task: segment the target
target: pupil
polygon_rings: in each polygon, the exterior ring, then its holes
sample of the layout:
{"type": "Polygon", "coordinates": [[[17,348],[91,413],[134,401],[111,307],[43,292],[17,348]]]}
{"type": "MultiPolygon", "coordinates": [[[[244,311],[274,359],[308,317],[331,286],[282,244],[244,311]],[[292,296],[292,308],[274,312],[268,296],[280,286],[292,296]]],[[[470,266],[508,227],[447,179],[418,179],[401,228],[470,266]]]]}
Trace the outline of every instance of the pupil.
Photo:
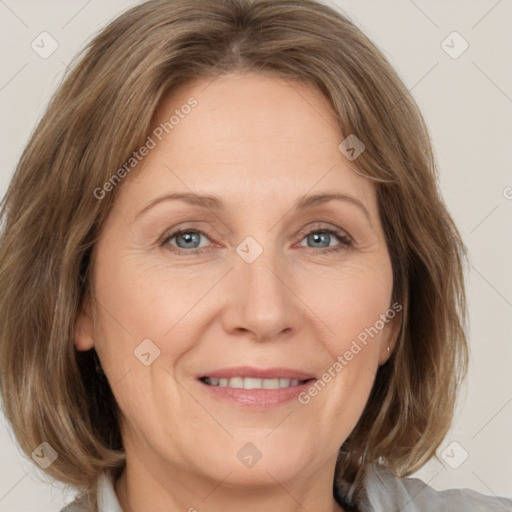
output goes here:
{"type": "MultiPolygon", "coordinates": [[[[177,237],[178,246],[183,247],[179,242],[180,239],[184,240],[185,248],[190,247],[190,245],[195,243],[199,243],[199,233],[188,232],[190,233],[184,233],[177,237]]],[[[320,243],[322,247],[329,247],[329,239],[330,235],[327,233],[315,233],[310,236],[314,243],[320,243]]]]}
{"type": "MultiPolygon", "coordinates": [[[[178,245],[180,246],[179,242],[180,238],[184,240],[185,240],[185,244],[190,244],[190,242],[198,242],[199,233],[185,233],[183,234],[182,234],[178,237],[177,238],[178,245]]],[[[190,245],[186,245],[187,248],[190,245]]]]}
{"type": "Polygon", "coordinates": [[[323,246],[323,247],[327,247],[329,244],[327,237],[331,236],[330,235],[326,233],[317,234],[319,233],[311,235],[315,243],[324,240],[322,241],[326,242],[323,246]]]}

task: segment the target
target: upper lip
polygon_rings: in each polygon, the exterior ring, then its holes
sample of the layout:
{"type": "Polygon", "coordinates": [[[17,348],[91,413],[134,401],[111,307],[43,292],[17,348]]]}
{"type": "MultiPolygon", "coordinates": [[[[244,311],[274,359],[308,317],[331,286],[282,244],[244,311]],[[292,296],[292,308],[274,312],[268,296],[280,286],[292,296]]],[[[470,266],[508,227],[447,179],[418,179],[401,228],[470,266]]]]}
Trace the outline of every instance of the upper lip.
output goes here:
{"type": "Polygon", "coordinates": [[[312,374],[293,369],[282,367],[269,368],[265,369],[247,366],[241,366],[237,367],[232,367],[214,370],[202,373],[198,378],[203,378],[207,377],[216,378],[223,378],[244,377],[266,379],[276,379],[280,378],[294,380],[307,380],[316,378],[312,374]]]}

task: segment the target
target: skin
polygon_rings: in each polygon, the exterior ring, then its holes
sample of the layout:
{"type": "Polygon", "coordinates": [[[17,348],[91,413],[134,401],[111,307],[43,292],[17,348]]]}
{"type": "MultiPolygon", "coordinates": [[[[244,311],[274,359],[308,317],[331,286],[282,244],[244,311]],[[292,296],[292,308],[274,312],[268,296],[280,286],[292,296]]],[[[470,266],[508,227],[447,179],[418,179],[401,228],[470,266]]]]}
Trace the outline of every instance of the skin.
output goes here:
{"type": "Polygon", "coordinates": [[[350,346],[353,340],[391,307],[392,268],[379,217],[374,183],[357,175],[337,147],[343,139],[328,102],[314,87],[269,76],[231,73],[216,79],[200,79],[183,86],[162,102],[155,116],[154,126],[167,119],[193,95],[199,104],[163,139],[122,183],[119,195],[97,242],[94,264],[94,301],[77,318],[76,345],[79,350],[96,349],[123,414],[121,426],[128,464],[114,487],[124,512],[196,510],[214,512],[277,510],[284,512],[307,510],[325,511],[342,510],[332,497],[332,486],[337,451],[357,423],[367,402],[378,366],[385,363],[395,343],[399,325],[398,314],[305,406],[295,399],[278,407],[258,408],[231,403],[212,395],[196,377],[201,371],[245,365],[261,368],[286,367],[306,371],[320,377],[350,346]],[[215,195],[225,203],[227,210],[219,212],[178,201],[165,200],[139,214],[154,199],[175,192],[215,195]],[[348,194],[360,201],[368,211],[369,220],[359,207],[348,201],[332,201],[301,211],[292,208],[299,196],[324,192],[348,194]],[[247,263],[235,250],[248,235],[254,238],[264,251],[253,263],[247,263]],[[160,350],[159,357],[146,367],[133,353],[144,339],[150,339],[160,350]],[[243,465],[236,453],[250,441],[263,456],[252,468],[243,465]],[[307,234],[327,228],[337,228],[352,241],[347,247],[332,234],[319,243],[307,234]],[[178,228],[206,231],[195,245],[176,237],[163,240],[178,228]],[[340,251],[326,252],[326,247],[339,247],[340,251]]]}

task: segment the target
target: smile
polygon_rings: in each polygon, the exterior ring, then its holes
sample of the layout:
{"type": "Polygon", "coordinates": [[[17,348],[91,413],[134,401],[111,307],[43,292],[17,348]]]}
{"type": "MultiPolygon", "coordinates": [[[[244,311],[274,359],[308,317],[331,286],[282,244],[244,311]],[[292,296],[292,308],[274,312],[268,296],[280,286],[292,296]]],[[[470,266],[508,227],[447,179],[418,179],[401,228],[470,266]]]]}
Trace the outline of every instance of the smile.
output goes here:
{"type": "Polygon", "coordinates": [[[298,369],[278,367],[264,369],[250,366],[238,366],[220,369],[209,369],[196,377],[203,389],[216,400],[238,406],[262,409],[277,407],[294,401],[300,393],[305,391],[316,379],[313,373],[309,373],[298,369]]]}
{"type": "Polygon", "coordinates": [[[310,379],[303,380],[282,378],[274,378],[270,379],[246,377],[236,376],[238,377],[226,378],[206,377],[199,379],[207,385],[225,388],[244,389],[250,390],[255,389],[276,389],[294,387],[304,384],[310,379]]]}

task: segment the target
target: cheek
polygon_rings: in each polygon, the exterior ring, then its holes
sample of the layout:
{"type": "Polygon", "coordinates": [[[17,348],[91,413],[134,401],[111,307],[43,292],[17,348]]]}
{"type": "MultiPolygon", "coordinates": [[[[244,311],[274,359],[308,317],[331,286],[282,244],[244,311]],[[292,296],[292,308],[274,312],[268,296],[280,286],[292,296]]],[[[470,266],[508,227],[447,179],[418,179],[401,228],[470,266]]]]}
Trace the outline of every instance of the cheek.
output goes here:
{"type": "Polygon", "coordinates": [[[115,332],[121,330],[130,334],[134,341],[139,338],[153,336],[158,339],[163,339],[200,299],[209,285],[207,277],[199,279],[193,271],[186,268],[171,268],[161,261],[154,263],[155,258],[151,258],[139,253],[117,250],[110,244],[102,249],[103,257],[97,258],[95,278],[97,297],[103,307],[101,313],[106,325],[115,332]]]}
{"type": "MultiPolygon", "coordinates": [[[[378,367],[382,339],[386,337],[389,324],[383,320],[389,314],[393,281],[391,263],[386,253],[363,264],[355,264],[345,267],[330,284],[324,283],[329,292],[316,301],[315,307],[318,314],[335,334],[325,336],[324,341],[328,354],[318,388],[304,398],[304,402],[314,401],[325,417],[343,418],[343,425],[348,428],[346,436],[355,425],[363,411],[370,393],[378,367]]],[[[315,294],[312,290],[310,297],[314,300],[315,294]]]]}
{"type": "Polygon", "coordinates": [[[329,346],[329,353],[334,356],[338,355],[349,349],[354,340],[358,340],[361,347],[366,347],[365,353],[378,351],[378,345],[377,340],[385,330],[382,318],[390,307],[392,288],[392,270],[390,261],[386,253],[381,256],[343,266],[339,271],[313,275],[302,286],[301,291],[304,302],[310,306],[325,326],[329,328],[331,335],[325,337],[325,341],[329,346]],[[325,293],[319,293],[323,289],[325,293]]]}
{"type": "Polygon", "coordinates": [[[114,391],[120,403],[136,401],[142,395],[153,385],[147,368],[143,363],[144,358],[156,362],[151,364],[151,369],[160,368],[165,380],[169,378],[166,369],[172,370],[173,363],[194,347],[200,328],[201,305],[197,305],[219,277],[204,275],[199,278],[193,270],[185,268],[171,268],[161,261],[156,263],[140,254],[116,249],[115,239],[111,238],[98,252],[99,256],[95,267],[95,293],[98,316],[101,320],[96,346],[104,370],[108,377],[112,387],[122,380],[124,385],[117,386],[114,391]],[[190,317],[194,322],[191,336],[190,317]],[[134,390],[130,388],[131,383],[138,385],[134,390]],[[141,355],[149,353],[149,357],[141,355]]]}

